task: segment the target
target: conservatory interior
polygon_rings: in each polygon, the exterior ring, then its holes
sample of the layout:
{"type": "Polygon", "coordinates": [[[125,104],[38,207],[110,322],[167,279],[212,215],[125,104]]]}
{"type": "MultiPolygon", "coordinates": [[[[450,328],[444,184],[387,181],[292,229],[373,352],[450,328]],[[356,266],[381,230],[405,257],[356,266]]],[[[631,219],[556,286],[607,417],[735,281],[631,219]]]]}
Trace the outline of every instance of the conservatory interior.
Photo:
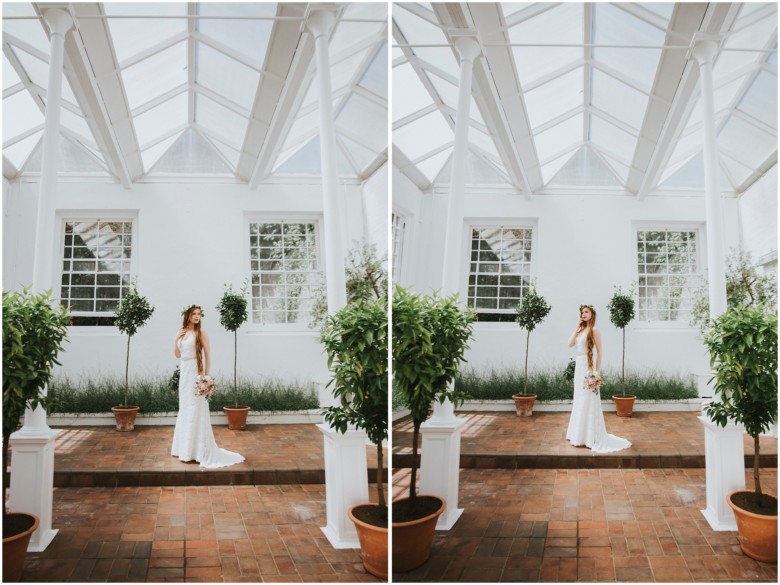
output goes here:
{"type": "MultiPolygon", "coordinates": [[[[769,313],[776,315],[777,231],[777,5],[773,3],[394,3],[392,7],[392,171],[391,224],[393,281],[419,294],[455,294],[474,312],[471,337],[453,387],[467,398],[463,404],[433,402],[433,416],[420,426],[419,492],[445,499],[427,562],[392,574],[395,581],[776,581],[777,561],[759,562],[742,553],[727,494],[753,485],[753,440],[739,429],[718,427],[701,409],[714,396],[710,356],[701,336],[708,303],[712,317],[726,310],[726,287],[745,274],[768,285],[769,313]],[[602,402],[607,431],[628,439],[632,447],[606,456],[570,445],[565,439],[572,403],[572,382],[563,375],[574,352],[567,345],[583,304],[595,310],[604,352],[602,402]],[[520,306],[531,289],[552,308],[531,332],[518,326],[520,306]],[[616,417],[611,395],[619,392],[624,362],[629,393],[638,395],[632,417],[616,417]],[[610,303],[617,291],[633,300],[635,314],[622,331],[611,321],[610,303]],[[522,393],[525,362],[530,393],[539,394],[530,418],[516,415],[512,395],[522,393]]],[[[414,422],[400,394],[393,401],[393,500],[406,499],[418,460],[413,455],[414,422]]],[[[763,492],[777,493],[776,425],[760,436],[763,492]]],[[[776,378],[768,387],[770,411],[776,423],[776,378]]]]}
{"type": "Polygon", "coordinates": [[[369,499],[366,469],[376,466],[363,433],[349,448],[369,456],[342,464],[343,437],[322,423],[319,407],[328,403],[328,363],[312,313],[324,303],[332,313],[345,305],[345,270],[353,253],[365,253],[381,265],[388,246],[388,6],[384,3],[3,3],[3,290],[10,293],[51,291],[70,312],[68,331],[47,391],[55,405],[49,417],[39,408],[25,414],[22,429],[12,435],[8,511],[34,513],[41,521],[30,542],[22,579],[54,581],[125,580],[377,580],[363,569],[346,506],[369,499]],[[210,338],[212,374],[219,382],[210,406],[217,444],[246,456],[246,461],[224,469],[204,470],[171,457],[171,438],[178,402],[176,384],[168,385],[178,361],[172,347],[186,307],[202,306],[203,326],[210,338]],[[131,335],[115,326],[115,312],[134,290],[154,308],[150,320],[131,335]],[[121,401],[129,367],[130,401],[141,406],[133,432],[116,432],[111,409],[121,401]],[[217,307],[228,287],[244,299],[248,314],[237,330],[224,327],[217,307]],[[232,404],[236,368],[240,398],[252,407],[245,432],[226,429],[222,403],[232,404]]]}

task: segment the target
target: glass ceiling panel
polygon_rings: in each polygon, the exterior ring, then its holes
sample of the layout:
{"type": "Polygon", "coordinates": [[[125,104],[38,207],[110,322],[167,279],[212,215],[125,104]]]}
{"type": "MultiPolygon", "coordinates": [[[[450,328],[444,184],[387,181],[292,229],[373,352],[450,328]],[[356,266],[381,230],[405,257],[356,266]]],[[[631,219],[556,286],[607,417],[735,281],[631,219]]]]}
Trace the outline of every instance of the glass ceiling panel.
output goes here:
{"type": "MultiPolygon", "coordinates": [[[[464,172],[464,180],[466,185],[505,185],[508,183],[507,179],[490,164],[484,161],[481,157],[468,150],[464,172]]],[[[441,174],[441,182],[449,185],[451,178],[452,159],[450,159],[441,174]]]]}
{"type": "Polygon", "coordinates": [[[195,122],[215,136],[221,137],[229,143],[239,145],[243,143],[248,125],[248,119],[234,112],[201,94],[196,92],[195,99],[195,122]]]}
{"type": "Polygon", "coordinates": [[[742,4],[742,7],[740,13],[740,18],[750,14],[763,7],[767,4],[763,2],[747,2],[742,4]]]}
{"type": "Polygon", "coordinates": [[[4,53],[3,54],[3,67],[2,71],[3,75],[3,89],[4,91],[9,88],[22,82],[14,69],[11,65],[4,53]]]}
{"type": "MultiPolygon", "coordinates": [[[[31,82],[45,90],[48,90],[48,72],[49,68],[47,63],[17,47],[13,47],[13,51],[23,68],[31,82]]],[[[67,79],[63,75],[62,84],[62,98],[75,105],[78,103],[67,79]]],[[[18,78],[14,71],[14,75],[18,78]]]]}
{"type": "Polygon", "coordinates": [[[144,169],[148,172],[161,156],[181,135],[181,133],[172,136],[142,151],[141,154],[144,169]]]}
{"type": "Polygon", "coordinates": [[[151,169],[150,174],[188,174],[211,175],[233,175],[230,170],[209,144],[195,132],[191,129],[187,129],[151,169]]]}
{"type": "Polygon", "coordinates": [[[777,21],[773,18],[765,18],[750,26],[737,31],[729,35],[723,44],[723,49],[717,58],[713,70],[713,79],[715,83],[724,77],[739,69],[763,61],[763,54],[750,51],[734,51],[724,50],[731,48],[763,50],[777,30],[777,21]]]}
{"type": "Polygon", "coordinates": [[[60,122],[63,127],[71,131],[84,138],[92,139],[92,134],[86,121],[84,118],[64,108],[61,108],[60,118],[60,122]]]}
{"type": "Polygon", "coordinates": [[[36,147],[43,134],[43,129],[10,146],[3,148],[3,156],[9,160],[14,167],[18,170],[22,168],[35,147],[36,147]]]}
{"type": "Polygon", "coordinates": [[[486,153],[492,156],[495,161],[500,161],[500,156],[491,137],[484,133],[472,127],[470,127],[468,135],[468,141],[479,148],[486,153]]]}
{"type": "Polygon", "coordinates": [[[578,114],[554,126],[549,129],[534,136],[534,140],[538,157],[540,161],[547,161],[550,157],[569,149],[582,142],[583,138],[583,132],[584,114],[578,114]]]}
{"type": "Polygon", "coordinates": [[[590,115],[590,141],[599,147],[605,152],[609,153],[617,159],[625,164],[630,164],[638,139],[595,115],[590,115]]]}
{"type": "Polygon", "coordinates": [[[735,186],[739,186],[741,184],[754,172],[749,168],[741,164],[732,158],[728,156],[721,154],[720,159],[721,162],[735,182],[735,186]]]}
{"type": "MultiPolygon", "coordinates": [[[[283,162],[274,169],[274,173],[293,175],[317,175],[321,174],[321,158],[319,137],[315,137],[306,144],[288,159],[283,162]]],[[[354,173],[350,168],[342,153],[337,148],[337,166],[339,175],[353,175],[354,173]]]]}
{"type": "Polygon", "coordinates": [[[319,126],[319,113],[316,108],[308,113],[297,118],[291,127],[284,144],[283,151],[295,144],[300,140],[304,138],[317,133],[319,126]]]}
{"type": "Polygon", "coordinates": [[[436,149],[453,140],[453,132],[445,121],[441,113],[437,110],[426,115],[398,129],[393,131],[393,142],[412,161],[436,149]]]}
{"type": "Polygon", "coordinates": [[[664,18],[668,22],[671,18],[674,9],[675,3],[667,3],[655,2],[647,3],[643,2],[637,4],[654,13],[664,18]]]}
{"type": "Polygon", "coordinates": [[[533,129],[573,109],[583,105],[583,68],[581,67],[571,72],[556,78],[524,94],[526,107],[531,127],[533,129]]]}
{"type": "MultiPolygon", "coordinates": [[[[393,4],[393,19],[409,44],[448,44],[447,38],[439,27],[414,15],[397,4],[393,4]]],[[[413,47],[414,53],[421,59],[431,64],[456,78],[459,78],[459,67],[452,50],[446,47],[438,48],[427,48],[413,47]]]]}
{"type": "MultiPolygon", "coordinates": [[[[187,32],[187,21],[183,18],[109,18],[107,21],[117,60],[120,64],[130,58],[158,45],[166,40],[187,32]]],[[[108,16],[176,16],[185,17],[187,8],[187,3],[125,3],[105,2],[101,5],[108,16]]]]}
{"type": "Polygon", "coordinates": [[[139,144],[143,150],[148,143],[182,125],[187,124],[188,94],[184,92],[141,114],[134,116],[133,120],[139,144]]]}
{"type": "MultiPolygon", "coordinates": [[[[336,28],[330,41],[330,54],[334,55],[369,38],[378,35],[383,29],[383,23],[355,22],[340,22],[336,28]]],[[[386,3],[348,3],[342,18],[349,19],[386,19],[386,3]]]]}
{"type": "MultiPolygon", "coordinates": [[[[660,46],[664,44],[666,33],[610,4],[604,3],[593,3],[593,43],[604,45],[637,45],[660,46]]],[[[594,47],[592,55],[594,59],[614,69],[629,78],[639,86],[649,92],[651,90],[662,49],[614,49],[594,47]]]]}
{"type": "Polygon", "coordinates": [[[340,135],[338,138],[342,146],[348,153],[350,157],[358,167],[358,171],[362,171],[368,167],[377,157],[376,153],[353,141],[344,135],[340,135]]]}
{"type": "MultiPolygon", "coordinates": [[[[331,90],[334,93],[343,88],[351,85],[357,74],[360,66],[368,56],[370,49],[366,49],[331,66],[331,90]]],[[[315,85],[314,80],[311,85],[315,85]]]]}
{"type": "MultiPolygon", "coordinates": [[[[563,4],[550,9],[535,17],[522,22],[508,29],[510,43],[539,44],[583,44],[583,24],[584,4],[577,2],[563,4]]],[[[540,78],[568,64],[585,58],[583,48],[571,47],[512,47],[518,76],[522,86],[529,85],[540,78]]]]}
{"type": "Polygon", "coordinates": [[[592,67],[591,103],[596,107],[638,130],[641,128],[649,98],[644,94],[619,81],[613,77],[602,72],[592,67]]]}
{"type": "Polygon", "coordinates": [[[183,41],[166,50],[156,53],[152,56],[132,66],[122,70],[121,74],[129,105],[131,110],[152,100],[177,87],[187,83],[188,78],[187,69],[187,42],[183,41]]]}
{"type": "Polygon", "coordinates": [[[762,163],[777,149],[777,137],[764,132],[732,115],[727,121],[718,135],[717,143],[720,148],[729,153],[739,162],[753,168],[762,163]]]}
{"type": "MultiPolygon", "coordinates": [[[[445,105],[457,111],[458,99],[458,87],[434,74],[428,73],[428,78],[431,82],[445,105]]],[[[475,101],[472,96],[470,103],[469,111],[470,119],[474,120],[483,125],[485,124],[475,101]]]]}
{"type": "Polygon", "coordinates": [[[680,137],[669,159],[670,166],[679,163],[681,159],[686,159],[696,152],[702,149],[703,145],[703,133],[701,127],[696,130],[680,137]]]}
{"type": "Polygon", "coordinates": [[[535,3],[527,2],[506,2],[502,4],[502,8],[505,18],[515,14],[528,7],[533,5],[535,3]]]}
{"type": "Polygon", "coordinates": [[[573,149],[572,151],[546,164],[540,166],[543,182],[547,185],[555,175],[577,151],[573,149]]]}
{"type": "Polygon", "coordinates": [[[251,110],[256,95],[260,74],[256,71],[214,49],[203,43],[198,42],[196,48],[197,60],[195,82],[223,96],[247,110],[251,110]]]}
{"type": "Polygon", "coordinates": [[[383,43],[366,70],[363,76],[359,81],[359,85],[378,96],[382,97],[386,99],[388,95],[388,88],[387,43],[383,43]]]}
{"type": "Polygon", "coordinates": [[[24,133],[36,126],[44,123],[44,116],[36,103],[28,91],[21,91],[3,99],[3,142],[7,142],[11,139],[24,133]]]}
{"type": "Polygon", "coordinates": [[[627,181],[630,168],[629,166],[618,161],[604,152],[598,153],[607,165],[623,184],[627,181]]]}
{"type": "Polygon", "coordinates": [[[774,50],[774,51],[770,53],[766,60],[766,63],[771,66],[777,69],[777,45],[775,45],[774,50]]]}
{"type": "Polygon", "coordinates": [[[738,109],[771,126],[776,129],[778,117],[777,112],[778,107],[777,98],[778,81],[777,77],[767,72],[762,70],[757,76],[742,98],[738,105],[738,109]]]}
{"type": "Polygon", "coordinates": [[[339,114],[336,119],[336,127],[362,138],[363,143],[377,154],[384,151],[387,147],[387,113],[386,109],[356,94],[352,94],[339,114]]]}
{"type": "MultiPolygon", "coordinates": [[[[87,155],[77,146],[63,135],[59,135],[58,148],[57,171],[64,173],[78,173],[107,175],[106,170],[87,155]]],[[[37,173],[41,172],[42,152],[42,146],[37,147],[32,155],[25,165],[24,172],[37,173]]]]}
{"type": "Polygon", "coordinates": [[[240,53],[254,62],[259,68],[263,63],[273,27],[273,20],[251,20],[250,17],[272,17],[276,15],[278,4],[270,2],[232,3],[211,2],[197,4],[198,16],[240,16],[246,19],[210,19],[204,18],[198,19],[197,25],[199,32],[240,53]]]}
{"type": "Polygon", "coordinates": [[[394,122],[434,104],[433,100],[411,65],[408,62],[393,68],[393,99],[392,106],[393,114],[392,118],[394,122]]]}
{"type": "Polygon", "coordinates": [[[591,149],[585,146],[578,151],[556,174],[549,185],[569,185],[616,186],[620,184],[616,176],[599,158],[591,149]]]}
{"type": "Polygon", "coordinates": [[[450,147],[424,160],[417,163],[416,166],[431,183],[434,182],[451,155],[454,148],[450,147]]]}
{"type": "Polygon", "coordinates": [[[240,157],[240,152],[216,139],[209,138],[210,144],[220,152],[230,164],[233,171],[237,167],[240,157]]]}
{"type": "Polygon", "coordinates": [[[36,48],[48,55],[50,51],[50,42],[39,19],[31,3],[22,2],[18,3],[14,2],[2,2],[2,13],[4,17],[17,16],[35,16],[37,19],[11,20],[3,20],[3,33],[12,35],[36,48]]]}

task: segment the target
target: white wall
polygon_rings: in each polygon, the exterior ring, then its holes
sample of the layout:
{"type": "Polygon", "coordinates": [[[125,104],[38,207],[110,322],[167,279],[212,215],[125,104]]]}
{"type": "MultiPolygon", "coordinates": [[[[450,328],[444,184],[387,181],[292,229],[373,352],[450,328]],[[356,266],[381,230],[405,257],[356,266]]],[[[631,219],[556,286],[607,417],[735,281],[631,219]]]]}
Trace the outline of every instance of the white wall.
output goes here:
{"type": "Polygon", "coordinates": [[[751,253],[754,262],[767,255],[774,253],[776,258],[778,235],[777,227],[778,209],[778,169],[776,164],[769,172],[742,194],[739,200],[739,208],[742,249],[751,253]]]}
{"type": "Polygon", "coordinates": [[[363,184],[363,199],[365,238],[367,242],[375,244],[379,258],[388,257],[388,164],[386,163],[363,184]]]}
{"type": "MultiPolygon", "coordinates": [[[[603,369],[618,369],[620,365],[621,332],[610,323],[606,306],[616,284],[625,288],[637,281],[635,258],[636,247],[634,229],[638,222],[657,222],[665,226],[684,225],[703,227],[705,218],[704,197],[688,195],[650,195],[640,202],[633,196],[613,193],[541,194],[529,199],[517,194],[466,194],[465,211],[466,223],[495,221],[509,224],[528,221],[536,225],[534,272],[538,290],[552,306],[550,316],[531,334],[529,368],[564,367],[572,353],[566,342],[577,323],[579,303],[595,305],[604,345],[603,369]]],[[[661,369],[668,372],[687,373],[707,371],[709,365],[695,329],[687,326],[635,321],[627,327],[626,367],[637,370],[661,369]]],[[[418,271],[409,278],[418,292],[429,292],[440,287],[447,199],[445,194],[422,194],[420,231],[421,239],[416,248],[406,252],[417,259],[418,271]]],[[[475,334],[467,357],[470,366],[480,368],[522,367],[525,348],[525,333],[513,323],[482,323],[475,323],[475,334]]],[[[738,200],[723,198],[726,248],[739,245],[738,200]]],[[[409,181],[394,180],[393,199],[413,200],[419,193],[409,181]]],[[[468,234],[464,225],[461,239],[464,259],[461,268],[461,298],[466,298],[468,234]]],[[[701,259],[703,268],[706,262],[705,242],[701,241],[701,259]]]]}
{"type": "Polygon", "coordinates": [[[397,167],[393,166],[392,179],[392,212],[402,216],[406,219],[406,226],[403,241],[403,256],[398,276],[394,275],[394,281],[403,286],[409,286],[419,282],[420,272],[418,265],[419,260],[425,260],[427,255],[419,253],[421,237],[422,205],[425,200],[421,191],[397,167]]]}
{"type": "MultiPolygon", "coordinates": [[[[137,214],[136,237],[133,248],[133,269],[138,278],[138,288],[156,308],[151,321],[134,336],[131,349],[131,375],[171,373],[177,363],[173,353],[173,339],[181,323],[181,307],[191,303],[201,304],[205,311],[204,325],[211,338],[214,373],[232,375],[233,336],[221,328],[215,308],[226,282],[238,287],[249,275],[247,217],[322,217],[322,200],[319,185],[260,185],[256,192],[241,184],[137,184],[127,191],[117,184],[91,183],[59,183],[56,204],[59,213],[78,215],[93,210],[105,210],[104,218],[123,211],[137,214]]],[[[301,326],[279,330],[248,323],[240,328],[238,338],[239,375],[276,375],[287,380],[295,378],[303,382],[328,376],[326,362],[316,331],[301,326]]],[[[4,183],[3,289],[18,289],[31,282],[38,183],[4,183]]],[[[123,374],[126,340],[114,327],[72,327],[57,373],[76,378],[85,373],[123,374]]],[[[363,194],[360,186],[341,186],[346,220],[342,228],[345,252],[351,240],[363,238],[363,194]]],[[[52,284],[59,281],[59,274],[52,274],[52,284]]]]}

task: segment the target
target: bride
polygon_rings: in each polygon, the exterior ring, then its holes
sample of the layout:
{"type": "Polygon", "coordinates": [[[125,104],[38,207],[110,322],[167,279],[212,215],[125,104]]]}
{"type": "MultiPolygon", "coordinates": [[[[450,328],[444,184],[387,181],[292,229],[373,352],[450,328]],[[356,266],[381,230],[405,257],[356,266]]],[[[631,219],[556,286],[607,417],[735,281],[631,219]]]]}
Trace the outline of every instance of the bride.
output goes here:
{"type": "Polygon", "coordinates": [[[203,312],[200,306],[192,305],[183,310],[183,324],[176,337],[174,351],[176,357],[181,359],[179,386],[179,410],[174,431],[171,454],[186,462],[194,460],[200,463],[201,467],[210,468],[226,467],[245,460],[242,455],[217,447],[211,426],[208,400],[202,396],[196,395],[195,383],[198,375],[203,374],[208,375],[210,368],[210,352],[209,339],[206,333],[201,327],[203,312]]]}
{"type": "Polygon", "coordinates": [[[603,415],[599,391],[593,391],[585,386],[586,371],[592,371],[596,374],[601,371],[602,351],[600,331],[596,328],[596,312],[592,305],[580,305],[580,322],[569,340],[568,347],[576,347],[573,405],[566,436],[573,446],[587,446],[595,453],[604,453],[617,451],[630,447],[631,443],[627,440],[607,433],[603,415]],[[597,355],[596,366],[594,370],[593,353],[595,347],[597,355]]]}

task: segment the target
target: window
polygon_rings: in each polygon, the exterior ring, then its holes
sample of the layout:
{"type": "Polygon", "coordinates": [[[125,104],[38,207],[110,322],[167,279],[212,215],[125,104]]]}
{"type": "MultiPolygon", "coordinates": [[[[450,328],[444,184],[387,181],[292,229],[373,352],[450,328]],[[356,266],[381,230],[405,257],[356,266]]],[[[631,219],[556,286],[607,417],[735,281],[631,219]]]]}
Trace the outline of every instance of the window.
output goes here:
{"type": "Polygon", "coordinates": [[[72,325],[114,325],[113,314],[130,284],[133,221],[124,220],[108,220],[86,219],[82,220],[65,220],[64,225],[64,235],[61,286],[61,303],[71,309],[72,325]]]}
{"type": "Polygon", "coordinates": [[[249,228],[252,305],[252,322],[260,324],[309,324],[314,291],[323,279],[319,263],[317,225],[314,221],[275,222],[251,222],[249,228]]]}
{"type": "Polygon", "coordinates": [[[392,217],[392,266],[393,282],[399,282],[403,257],[403,247],[405,234],[406,218],[393,212],[392,217]]]}
{"type": "Polygon", "coordinates": [[[471,252],[468,288],[468,305],[476,309],[478,321],[514,321],[514,310],[530,285],[533,228],[526,227],[494,226],[477,227],[471,226],[471,252]]]}
{"type": "Polygon", "coordinates": [[[664,230],[638,230],[637,235],[638,289],[639,296],[638,319],[649,321],[679,321],[688,322],[691,308],[692,297],[699,277],[699,271],[697,257],[697,232],[692,230],[664,230]]]}

